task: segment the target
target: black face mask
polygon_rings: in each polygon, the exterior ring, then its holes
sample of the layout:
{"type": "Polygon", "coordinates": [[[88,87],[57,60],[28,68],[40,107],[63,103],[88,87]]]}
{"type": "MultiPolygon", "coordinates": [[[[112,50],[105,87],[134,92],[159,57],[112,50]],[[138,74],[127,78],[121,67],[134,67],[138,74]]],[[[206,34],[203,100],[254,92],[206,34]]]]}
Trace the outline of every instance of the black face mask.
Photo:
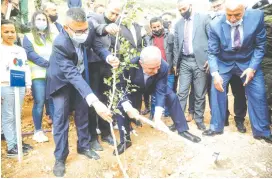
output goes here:
{"type": "Polygon", "coordinates": [[[53,23],[56,22],[57,18],[58,20],[58,15],[49,15],[49,17],[52,23],[53,21],[53,23]]]}
{"type": "Polygon", "coordinates": [[[171,21],[164,21],[163,23],[163,27],[166,29],[168,29],[171,23],[171,21]]]}
{"type": "Polygon", "coordinates": [[[164,29],[163,28],[156,31],[155,32],[153,29],[152,34],[158,37],[162,35],[164,33],[164,29]]]}
{"type": "Polygon", "coordinates": [[[189,19],[191,15],[191,10],[192,12],[191,8],[191,6],[186,12],[182,13],[181,14],[182,17],[187,20],[189,19]]]}
{"type": "Polygon", "coordinates": [[[19,9],[15,8],[14,7],[11,11],[10,16],[16,16],[20,13],[19,9]]]}

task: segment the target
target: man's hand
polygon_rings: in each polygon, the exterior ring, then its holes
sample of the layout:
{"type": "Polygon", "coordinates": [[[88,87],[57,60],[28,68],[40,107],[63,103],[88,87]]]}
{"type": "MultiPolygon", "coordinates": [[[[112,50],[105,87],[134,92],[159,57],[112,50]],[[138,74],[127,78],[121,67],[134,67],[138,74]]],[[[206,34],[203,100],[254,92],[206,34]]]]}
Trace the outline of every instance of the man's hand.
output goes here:
{"type": "Polygon", "coordinates": [[[113,68],[114,69],[118,68],[120,63],[119,59],[116,57],[112,55],[108,55],[106,59],[106,60],[113,68]]]}
{"type": "Polygon", "coordinates": [[[120,29],[119,29],[117,24],[113,23],[110,24],[105,27],[106,32],[109,34],[114,35],[118,33],[120,29]]]}
{"type": "Polygon", "coordinates": [[[218,72],[213,76],[214,80],[213,78],[215,88],[219,91],[222,92],[224,92],[223,85],[223,80],[221,76],[220,76],[218,72]]]}
{"type": "Polygon", "coordinates": [[[245,86],[253,79],[255,74],[255,70],[254,70],[251,68],[247,68],[242,74],[240,78],[243,78],[246,74],[246,79],[243,85],[244,86],[245,86]]]}
{"type": "Polygon", "coordinates": [[[101,102],[99,101],[97,101],[93,103],[93,107],[95,108],[97,114],[106,121],[110,123],[111,121],[112,123],[112,114],[110,110],[101,102]]]}
{"type": "Polygon", "coordinates": [[[26,96],[30,96],[32,93],[32,92],[31,88],[26,88],[26,96]]]}
{"type": "Polygon", "coordinates": [[[160,130],[164,131],[168,131],[169,129],[161,119],[162,118],[160,118],[154,116],[153,120],[155,124],[155,127],[160,130]]]}
{"type": "Polygon", "coordinates": [[[206,61],[203,67],[206,73],[209,73],[209,66],[208,61],[206,61]]]}
{"type": "Polygon", "coordinates": [[[139,115],[139,111],[137,109],[133,108],[132,108],[127,111],[127,115],[130,117],[128,118],[135,119],[137,120],[137,118],[139,115]]]}

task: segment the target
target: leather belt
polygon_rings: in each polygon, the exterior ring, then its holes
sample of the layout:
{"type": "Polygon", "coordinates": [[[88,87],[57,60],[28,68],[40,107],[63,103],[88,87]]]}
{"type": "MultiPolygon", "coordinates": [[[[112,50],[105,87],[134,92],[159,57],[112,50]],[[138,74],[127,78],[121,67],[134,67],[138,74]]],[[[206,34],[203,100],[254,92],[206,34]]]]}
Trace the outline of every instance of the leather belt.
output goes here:
{"type": "Polygon", "coordinates": [[[183,54],[182,56],[190,58],[195,58],[195,55],[194,54],[190,54],[186,55],[183,54]]]}

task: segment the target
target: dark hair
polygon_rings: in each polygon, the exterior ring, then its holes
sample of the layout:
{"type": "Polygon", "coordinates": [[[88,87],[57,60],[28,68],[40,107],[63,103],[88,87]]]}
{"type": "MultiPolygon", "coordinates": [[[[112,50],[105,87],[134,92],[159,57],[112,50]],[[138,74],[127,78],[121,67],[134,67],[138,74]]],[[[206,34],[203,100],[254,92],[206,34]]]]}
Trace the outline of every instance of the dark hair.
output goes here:
{"type": "Polygon", "coordinates": [[[163,24],[163,22],[162,18],[158,17],[153,17],[152,19],[151,17],[150,24],[151,27],[152,23],[159,22],[162,24],[163,24]]]}
{"type": "Polygon", "coordinates": [[[86,15],[83,9],[78,7],[72,7],[74,8],[70,8],[66,13],[66,16],[70,18],[74,21],[79,22],[85,22],[86,20],[86,15]]]}
{"type": "Polygon", "coordinates": [[[101,7],[105,8],[106,7],[102,4],[97,4],[94,8],[94,12],[96,12],[99,7],[101,7]]]}
{"type": "Polygon", "coordinates": [[[1,19],[1,27],[2,25],[11,24],[15,26],[14,22],[10,21],[11,20],[1,19]]]}
{"type": "Polygon", "coordinates": [[[44,12],[40,11],[36,11],[32,16],[31,22],[32,26],[31,29],[34,39],[35,43],[39,45],[43,45],[42,41],[41,40],[39,33],[38,35],[39,30],[36,26],[35,23],[36,17],[41,14],[43,14],[46,18],[47,26],[45,30],[44,31],[46,39],[47,40],[52,41],[51,37],[50,28],[49,21],[47,16],[44,12]]]}
{"type": "Polygon", "coordinates": [[[173,17],[173,14],[169,12],[167,12],[163,13],[160,17],[163,17],[165,15],[169,15],[173,17]]]}

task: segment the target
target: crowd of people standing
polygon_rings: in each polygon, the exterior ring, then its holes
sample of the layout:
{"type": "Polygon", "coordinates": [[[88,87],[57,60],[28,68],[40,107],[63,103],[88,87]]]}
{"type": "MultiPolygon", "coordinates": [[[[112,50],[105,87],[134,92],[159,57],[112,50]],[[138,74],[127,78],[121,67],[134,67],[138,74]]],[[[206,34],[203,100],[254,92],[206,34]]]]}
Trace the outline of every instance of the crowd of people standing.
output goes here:
{"type": "MultiPolygon", "coordinates": [[[[66,2],[69,8],[65,15],[65,20],[62,24],[58,22],[58,10],[56,4],[49,1],[41,3],[35,0],[37,7],[29,22],[25,0],[1,0],[1,104],[2,130],[7,143],[7,157],[14,157],[18,155],[14,106],[14,90],[10,85],[10,70],[25,71],[25,88],[20,88],[21,110],[25,95],[33,95],[33,103],[32,116],[35,129],[33,137],[34,142],[45,142],[49,140],[42,128],[42,121],[45,107],[48,123],[52,124],[52,129],[55,145],[54,155],[56,159],[53,170],[54,175],[58,177],[65,175],[65,164],[69,151],[68,137],[69,121],[69,116],[74,114],[77,136],[77,153],[96,160],[100,158],[98,152],[103,150],[98,137],[101,133],[101,141],[113,146],[114,142],[111,134],[110,123],[117,123],[120,135],[120,141],[114,154],[121,154],[133,145],[129,133],[133,130],[131,122],[141,125],[137,119],[140,114],[147,115],[150,111],[150,118],[159,126],[163,126],[162,116],[171,117],[173,125],[167,127],[172,131],[177,131],[180,136],[194,143],[201,142],[201,138],[189,132],[188,122],[194,120],[197,128],[202,131],[203,136],[213,136],[223,134],[225,126],[229,126],[229,115],[227,94],[230,84],[234,98],[234,118],[237,129],[240,133],[246,133],[244,122],[248,110],[253,137],[272,144],[272,137],[270,128],[272,112],[272,58],[271,54],[272,24],[272,5],[270,0],[261,0],[252,7],[246,7],[242,0],[210,0],[210,11],[206,13],[196,12],[191,0],[178,0],[177,8],[181,15],[174,24],[172,13],[164,13],[149,19],[148,28],[136,21],[118,26],[121,14],[125,20],[135,9],[131,6],[123,12],[123,5],[120,1],[112,0],[106,6],[102,4],[96,4],[95,0],[88,1],[86,6],[79,0],[70,0],[66,2]],[[115,47],[117,33],[130,43],[129,49],[133,49],[141,55],[130,60],[137,67],[125,70],[118,80],[118,90],[123,90],[127,88],[126,78],[130,80],[134,92],[126,94],[124,90],[125,97],[117,107],[122,114],[115,114],[107,108],[108,96],[104,94],[111,88],[104,83],[104,79],[112,77],[112,69],[116,69],[123,60],[121,55],[114,56],[112,52],[115,47]],[[206,93],[208,96],[211,116],[209,128],[204,122],[204,112],[206,108],[206,93]],[[188,103],[188,116],[184,115],[188,103]],[[145,110],[142,110],[142,101],[144,101],[145,110]]],[[[26,154],[34,148],[28,144],[23,143],[23,153],[26,154]]],[[[116,48],[120,48],[119,40],[116,48]]]]}

